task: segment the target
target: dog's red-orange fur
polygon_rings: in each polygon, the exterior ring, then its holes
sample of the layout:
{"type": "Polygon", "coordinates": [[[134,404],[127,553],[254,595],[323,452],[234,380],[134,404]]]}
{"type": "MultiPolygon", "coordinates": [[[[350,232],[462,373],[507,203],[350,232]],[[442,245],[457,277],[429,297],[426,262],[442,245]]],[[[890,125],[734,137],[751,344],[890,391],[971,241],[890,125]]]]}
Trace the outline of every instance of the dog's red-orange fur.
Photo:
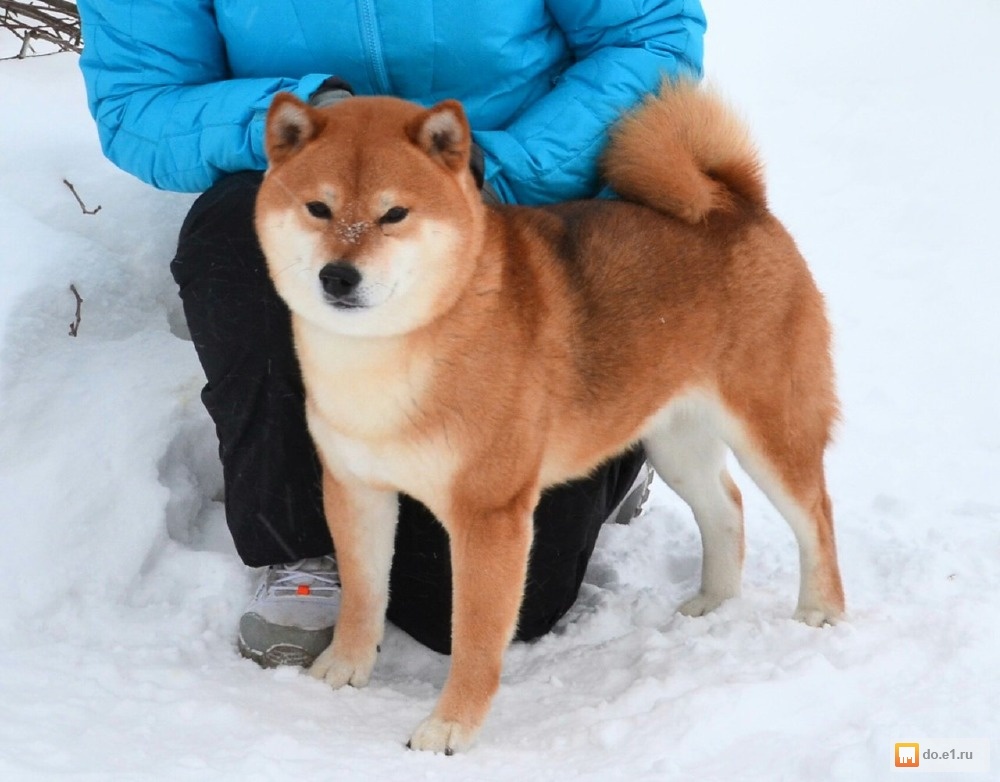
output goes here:
{"type": "Polygon", "coordinates": [[[472,743],[499,684],[503,653],[515,630],[532,534],[532,511],[543,488],[580,476],[641,439],[655,467],[695,508],[706,544],[705,601],[689,611],[700,614],[734,592],[743,550],[740,493],[717,457],[696,492],[675,474],[671,441],[730,446],[793,524],[803,558],[799,616],[814,625],[838,619],[844,606],[822,459],[837,412],[824,303],[792,239],[767,209],[760,163],[745,130],[718,99],[694,85],[667,86],[617,126],[602,164],[605,177],[625,200],[577,202],[542,208],[485,207],[468,170],[470,132],[460,105],[450,100],[429,110],[390,98],[354,98],[318,111],[287,95],[278,95],[269,114],[266,145],[271,164],[258,200],[258,230],[277,288],[290,304],[305,384],[310,425],[325,467],[326,507],[343,579],[343,608],[332,645],[313,671],[335,685],[367,682],[383,628],[391,536],[382,520],[390,493],[405,492],[425,502],[449,532],[454,572],[453,656],[450,676],[434,712],[412,737],[411,746],[449,752],[472,743]],[[379,305],[393,315],[326,316],[319,288],[302,282],[334,260],[392,281],[395,266],[419,264],[421,297],[379,305]],[[722,581],[709,574],[709,542],[718,539],[735,552],[719,556],[722,581]],[[303,206],[317,199],[329,204],[335,219],[317,222],[303,206]],[[408,208],[407,219],[391,224],[380,217],[391,203],[408,208]],[[717,531],[709,517],[714,506],[730,520],[717,531]]]}

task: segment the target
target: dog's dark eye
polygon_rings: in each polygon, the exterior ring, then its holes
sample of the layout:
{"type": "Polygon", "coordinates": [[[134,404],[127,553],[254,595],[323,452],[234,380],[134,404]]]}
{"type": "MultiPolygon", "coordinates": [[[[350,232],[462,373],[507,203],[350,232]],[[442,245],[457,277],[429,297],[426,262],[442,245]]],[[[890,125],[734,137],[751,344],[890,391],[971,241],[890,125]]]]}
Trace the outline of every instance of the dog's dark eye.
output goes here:
{"type": "Polygon", "coordinates": [[[402,207],[396,206],[388,210],[379,220],[379,224],[388,224],[399,223],[407,217],[409,210],[402,207]]]}
{"type": "Polygon", "coordinates": [[[319,219],[328,220],[332,218],[332,213],[328,205],[321,201],[311,201],[306,204],[306,207],[309,213],[314,217],[319,219]]]}

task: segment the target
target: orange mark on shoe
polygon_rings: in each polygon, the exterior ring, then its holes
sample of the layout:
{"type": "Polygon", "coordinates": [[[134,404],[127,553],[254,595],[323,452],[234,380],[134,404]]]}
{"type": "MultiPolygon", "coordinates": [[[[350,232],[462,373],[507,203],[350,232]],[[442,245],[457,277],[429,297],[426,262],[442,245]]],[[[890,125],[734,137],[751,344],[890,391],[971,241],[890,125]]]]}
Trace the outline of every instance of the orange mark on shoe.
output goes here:
{"type": "Polygon", "coordinates": [[[297,588],[297,594],[301,596],[307,596],[311,594],[311,590],[309,584],[300,584],[297,588]]]}

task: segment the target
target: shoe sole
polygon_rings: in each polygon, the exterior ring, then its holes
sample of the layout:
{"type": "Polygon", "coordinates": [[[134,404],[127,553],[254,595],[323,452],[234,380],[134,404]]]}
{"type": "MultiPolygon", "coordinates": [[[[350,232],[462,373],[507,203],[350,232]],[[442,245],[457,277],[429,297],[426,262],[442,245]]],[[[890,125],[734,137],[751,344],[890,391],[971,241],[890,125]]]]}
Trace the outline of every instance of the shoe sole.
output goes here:
{"type": "Polygon", "coordinates": [[[654,473],[648,462],[644,462],[636,479],[626,496],[609,516],[608,521],[613,521],[618,524],[628,524],[641,514],[643,507],[650,495],[650,489],[654,473]]]}
{"type": "Polygon", "coordinates": [[[308,667],[323,650],[332,642],[333,627],[316,630],[306,630],[270,624],[256,614],[246,614],[241,619],[237,643],[241,655],[265,668],[272,668],[283,666],[308,667]]]}
{"type": "Polygon", "coordinates": [[[275,668],[283,666],[290,666],[308,668],[314,661],[316,656],[297,646],[290,644],[276,644],[263,651],[251,649],[241,637],[238,641],[239,650],[242,656],[253,661],[263,668],[275,668]]]}

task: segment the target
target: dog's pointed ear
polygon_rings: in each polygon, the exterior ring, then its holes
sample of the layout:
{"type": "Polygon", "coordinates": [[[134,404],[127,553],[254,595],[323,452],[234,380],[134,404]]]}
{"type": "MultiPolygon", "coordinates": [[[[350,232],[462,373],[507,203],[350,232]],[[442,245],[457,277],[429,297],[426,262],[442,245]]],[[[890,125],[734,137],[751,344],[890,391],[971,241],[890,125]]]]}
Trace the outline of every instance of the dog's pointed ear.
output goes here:
{"type": "Polygon", "coordinates": [[[275,95],[267,113],[265,135],[265,152],[270,166],[280,163],[299,151],[306,143],[314,138],[322,128],[325,120],[316,110],[291,93],[282,92],[275,95]]]}
{"type": "Polygon", "coordinates": [[[455,100],[445,100],[420,114],[407,124],[406,130],[411,141],[447,168],[456,173],[468,170],[471,146],[471,130],[461,103],[455,100]]]}

